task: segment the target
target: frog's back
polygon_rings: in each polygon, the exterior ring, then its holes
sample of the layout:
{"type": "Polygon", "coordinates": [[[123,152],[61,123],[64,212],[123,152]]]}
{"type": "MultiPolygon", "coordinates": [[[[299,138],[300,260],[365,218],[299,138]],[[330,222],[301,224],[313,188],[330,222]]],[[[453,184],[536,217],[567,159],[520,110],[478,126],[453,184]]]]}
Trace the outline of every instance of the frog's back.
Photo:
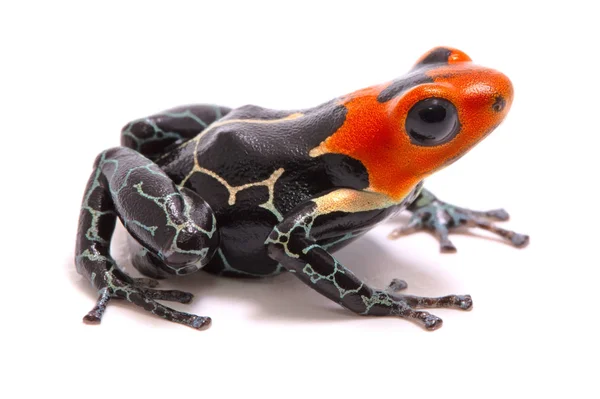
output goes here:
{"type": "Polygon", "coordinates": [[[345,155],[337,154],[327,154],[317,157],[311,156],[310,151],[339,129],[346,117],[346,107],[336,102],[329,102],[318,107],[300,111],[277,111],[249,105],[232,110],[227,116],[215,122],[194,139],[172,152],[162,160],[161,167],[178,183],[195,191],[210,204],[216,215],[221,239],[221,247],[214,260],[204,269],[208,271],[218,271],[241,268],[248,273],[263,275],[272,273],[276,268],[276,264],[266,253],[264,242],[275,225],[282,220],[284,215],[301,203],[340,187],[363,189],[368,186],[368,176],[364,167],[361,163],[345,155]]]}

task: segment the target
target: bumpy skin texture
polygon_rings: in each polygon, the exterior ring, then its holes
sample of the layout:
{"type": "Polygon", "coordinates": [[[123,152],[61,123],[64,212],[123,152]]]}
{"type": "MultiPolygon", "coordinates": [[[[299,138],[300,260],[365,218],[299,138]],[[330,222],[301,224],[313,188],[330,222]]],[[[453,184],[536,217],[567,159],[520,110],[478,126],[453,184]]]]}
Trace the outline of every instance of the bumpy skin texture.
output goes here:
{"type": "Polygon", "coordinates": [[[405,78],[363,89],[313,108],[296,111],[277,111],[249,105],[235,109],[209,105],[184,106],[131,122],[122,131],[122,145],[99,154],[85,192],[79,225],[75,260],[78,272],[86,277],[99,292],[97,305],[83,319],[88,322],[99,322],[111,297],[127,300],[163,318],[200,329],[209,325],[211,319],[172,310],[155,300],[191,301],[191,294],[175,290],[167,291],[154,290],[154,279],[133,279],[120,271],[108,250],[118,216],[134,241],[134,265],[142,274],[155,278],[187,275],[200,269],[225,276],[260,277],[290,271],[310,287],[355,313],[366,315],[392,315],[414,320],[430,330],[441,326],[441,319],[417,308],[449,307],[466,310],[473,306],[470,296],[454,295],[431,299],[394,293],[407,285],[396,279],[385,291],[369,287],[330,255],[393,214],[408,207],[414,214],[408,226],[392,233],[393,237],[422,228],[438,233],[443,250],[454,249],[447,236],[449,229],[460,226],[474,226],[497,232],[517,246],[524,246],[529,238],[494,226],[487,219],[505,220],[508,216],[504,210],[477,212],[443,203],[422,187],[423,178],[459,158],[495,128],[506,115],[512,101],[512,86],[505,76],[493,70],[473,65],[467,55],[455,49],[437,48],[424,55],[405,78]]]}

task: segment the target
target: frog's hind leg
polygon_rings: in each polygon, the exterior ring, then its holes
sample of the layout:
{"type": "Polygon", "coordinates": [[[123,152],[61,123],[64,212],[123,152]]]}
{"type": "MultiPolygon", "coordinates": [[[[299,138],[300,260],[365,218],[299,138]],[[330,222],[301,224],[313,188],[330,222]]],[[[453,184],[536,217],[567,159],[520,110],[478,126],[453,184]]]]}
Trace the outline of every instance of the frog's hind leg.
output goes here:
{"type": "Polygon", "coordinates": [[[509,219],[508,213],[502,209],[486,211],[475,211],[455,206],[441,201],[428,190],[423,189],[420,194],[407,209],[413,213],[407,225],[391,231],[390,238],[394,239],[421,230],[428,230],[436,234],[440,242],[440,251],[445,252],[455,252],[456,248],[448,236],[451,230],[461,227],[472,227],[481,228],[492,232],[508,241],[512,245],[516,247],[525,247],[529,242],[528,236],[498,227],[491,221],[505,221],[509,219]]]}
{"type": "Polygon", "coordinates": [[[123,127],[121,134],[121,145],[134,149],[150,159],[155,160],[177,146],[193,138],[213,122],[221,118],[230,112],[230,108],[214,105],[198,104],[177,107],[143,118],[132,121],[123,127]]]}
{"type": "Polygon", "coordinates": [[[96,305],[83,319],[88,322],[99,322],[110,299],[115,298],[127,300],[160,317],[196,328],[207,327],[211,319],[173,310],[155,301],[164,300],[188,303],[192,298],[191,294],[175,290],[163,291],[154,289],[155,281],[148,279],[133,279],[120,270],[108,251],[118,215],[131,236],[163,262],[163,273],[170,275],[183,275],[194,272],[208,263],[218,246],[219,240],[214,214],[207,203],[195,193],[185,188],[179,189],[160,168],[140,154],[128,148],[118,147],[104,152],[97,158],[94,170],[89,180],[83,200],[78,229],[75,261],[78,272],[88,279],[96,289],[99,295],[96,305]]]}

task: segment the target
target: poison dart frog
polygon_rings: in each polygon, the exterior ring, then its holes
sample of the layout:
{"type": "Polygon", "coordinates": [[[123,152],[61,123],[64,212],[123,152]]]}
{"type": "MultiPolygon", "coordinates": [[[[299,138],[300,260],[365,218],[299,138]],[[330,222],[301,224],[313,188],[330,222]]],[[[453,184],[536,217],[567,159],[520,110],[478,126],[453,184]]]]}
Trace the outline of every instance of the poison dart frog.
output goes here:
{"type": "Polygon", "coordinates": [[[165,319],[199,329],[209,326],[212,319],[170,309],[157,300],[190,303],[193,295],[179,290],[156,290],[157,279],[188,275],[200,270],[225,276],[262,277],[289,271],[309,287],[358,315],[394,316],[411,320],[430,330],[440,327],[443,320],[419,308],[471,309],[473,301],[469,295],[450,295],[434,298],[398,294],[407,284],[402,280],[395,280],[385,289],[368,286],[331,255],[394,214],[406,208],[413,213],[408,225],[392,232],[392,238],[424,228],[438,234],[442,251],[455,251],[447,233],[460,226],[478,227],[494,232],[516,247],[528,245],[528,236],[496,227],[491,221],[509,218],[503,209],[479,212],[447,204],[422,187],[426,177],[455,161],[493,131],[507,115],[513,99],[513,87],[506,76],[494,70],[475,65],[463,51],[439,46],[424,54],[404,77],[345,95],[315,107],[294,111],[280,111],[248,105],[234,109],[212,105],[195,105],[179,107],[128,123],[122,130],[121,146],[106,150],[97,157],[84,194],[78,228],[75,259],[77,271],[91,282],[99,296],[96,305],[84,318],[84,322],[99,323],[110,299],[121,298],[165,319]],[[118,217],[133,240],[132,265],[146,277],[132,278],[120,269],[108,250],[118,217]]]}

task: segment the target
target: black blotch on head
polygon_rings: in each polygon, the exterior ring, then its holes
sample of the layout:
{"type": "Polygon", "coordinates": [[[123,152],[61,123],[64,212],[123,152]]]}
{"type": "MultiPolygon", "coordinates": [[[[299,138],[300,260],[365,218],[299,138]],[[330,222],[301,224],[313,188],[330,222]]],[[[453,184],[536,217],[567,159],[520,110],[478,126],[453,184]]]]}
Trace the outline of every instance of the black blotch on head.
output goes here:
{"type": "Polygon", "coordinates": [[[495,99],[495,101],[492,106],[492,109],[496,112],[500,112],[505,108],[506,102],[506,101],[503,96],[497,96],[495,99]]]}
{"type": "Polygon", "coordinates": [[[445,63],[447,64],[449,58],[452,53],[452,51],[446,48],[438,48],[433,50],[416,65],[415,64],[415,69],[422,65],[434,64],[445,63]]]}
{"type": "Polygon", "coordinates": [[[398,96],[408,90],[412,88],[421,84],[434,82],[432,78],[423,73],[417,73],[419,74],[409,75],[408,77],[397,80],[393,82],[380,93],[377,98],[377,101],[381,103],[386,102],[398,96]]]}

